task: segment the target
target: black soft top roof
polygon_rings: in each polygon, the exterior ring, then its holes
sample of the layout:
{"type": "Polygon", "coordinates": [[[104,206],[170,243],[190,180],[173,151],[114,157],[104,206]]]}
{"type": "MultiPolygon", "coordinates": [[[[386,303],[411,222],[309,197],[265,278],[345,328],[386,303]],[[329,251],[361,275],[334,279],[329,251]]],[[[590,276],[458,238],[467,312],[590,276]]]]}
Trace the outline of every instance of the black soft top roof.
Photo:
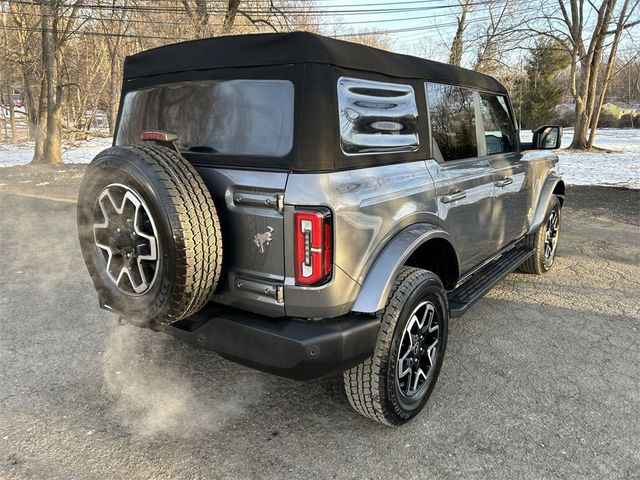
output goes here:
{"type": "Polygon", "coordinates": [[[467,86],[499,93],[506,93],[505,87],[492,77],[451,65],[386,51],[350,42],[343,41],[307,32],[293,32],[229,36],[195,40],[168,45],[145,51],[125,58],[124,81],[158,75],[197,70],[237,67],[264,66],[311,63],[331,65],[348,69],[374,72],[393,77],[422,79],[467,86]]]}

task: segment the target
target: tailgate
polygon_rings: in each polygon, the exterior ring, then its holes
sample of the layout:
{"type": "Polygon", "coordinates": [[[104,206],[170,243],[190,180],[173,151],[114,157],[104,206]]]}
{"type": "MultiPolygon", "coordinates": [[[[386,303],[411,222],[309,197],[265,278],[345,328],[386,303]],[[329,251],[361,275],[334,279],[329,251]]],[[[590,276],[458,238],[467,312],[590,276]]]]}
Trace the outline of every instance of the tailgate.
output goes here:
{"type": "Polygon", "coordinates": [[[259,312],[275,316],[284,315],[283,291],[284,273],[284,220],[283,213],[284,193],[289,173],[213,168],[198,168],[213,197],[221,223],[223,242],[223,282],[214,298],[216,302],[248,309],[257,308],[259,312]]]}

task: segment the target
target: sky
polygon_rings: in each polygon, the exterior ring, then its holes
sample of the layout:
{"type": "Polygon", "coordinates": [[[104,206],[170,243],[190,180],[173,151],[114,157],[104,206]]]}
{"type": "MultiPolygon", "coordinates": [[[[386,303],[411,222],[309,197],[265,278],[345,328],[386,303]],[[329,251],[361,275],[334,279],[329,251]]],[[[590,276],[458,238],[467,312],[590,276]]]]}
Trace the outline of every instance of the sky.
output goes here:
{"type": "MultiPolygon", "coordinates": [[[[458,0],[453,0],[317,0],[317,4],[323,13],[322,23],[327,23],[324,34],[335,35],[334,29],[358,31],[364,29],[372,29],[392,31],[389,35],[389,49],[401,53],[416,55],[442,61],[447,61],[449,48],[457,26],[458,0]]],[[[640,26],[628,32],[621,43],[621,54],[637,53],[640,48],[638,38],[640,26]]],[[[486,13],[481,6],[475,6],[467,17],[471,24],[466,34],[468,40],[473,25],[480,25],[486,17],[486,13]]],[[[531,13],[539,10],[541,4],[533,0],[507,0],[522,3],[522,12],[531,13]]],[[[513,54],[520,58],[527,52],[521,51],[513,54]]],[[[463,64],[474,60],[463,57],[463,64]]],[[[554,5],[557,0],[546,0],[554,5]]],[[[485,0],[473,0],[481,4],[485,0]]],[[[634,15],[640,17],[640,10],[634,15]]]]}
{"type": "MultiPolygon", "coordinates": [[[[318,0],[317,3],[326,16],[320,21],[328,23],[339,23],[342,30],[351,29],[355,31],[363,29],[391,30],[395,32],[389,34],[390,43],[389,47],[394,51],[401,53],[420,54],[424,44],[428,45],[428,56],[441,56],[435,60],[446,60],[448,53],[446,51],[456,30],[458,8],[450,8],[458,4],[456,0],[399,0],[395,1],[375,0],[318,0]],[[344,12],[341,16],[340,11],[344,12]]],[[[326,33],[330,33],[335,26],[328,24],[326,33]]],[[[478,13],[471,13],[469,18],[477,18],[478,13]]]]}

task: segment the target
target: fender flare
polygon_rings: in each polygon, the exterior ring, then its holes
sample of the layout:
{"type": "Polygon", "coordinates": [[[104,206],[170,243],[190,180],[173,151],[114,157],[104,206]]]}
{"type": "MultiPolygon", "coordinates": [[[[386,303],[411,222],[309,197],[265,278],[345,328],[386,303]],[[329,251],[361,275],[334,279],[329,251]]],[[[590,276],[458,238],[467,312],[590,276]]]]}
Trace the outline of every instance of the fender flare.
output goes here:
{"type": "MultiPolygon", "coordinates": [[[[354,312],[373,314],[383,309],[396,277],[402,267],[413,253],[423,244],[432,239],[441,238],[448,241],[455,248],[454,242],[448,234],[435,225],[424,223],[418,223],[401,230],[387,243],[376,259],[366,276],[352,310],[354,312]]],[[[456,259],[459,263],[456,252],[456,259]]]]}
{"type": "MultiPolygon", "coordinates": [[[[540,194],[537,205],[530,224],[529,232],[535,232],[543,222],[556,188],[561,182],[564,188],[564,181],[560,176],[552,172],[546,179],[540,194]]],[[[561,195],[561,204],[565,195],[561,195]]]]}

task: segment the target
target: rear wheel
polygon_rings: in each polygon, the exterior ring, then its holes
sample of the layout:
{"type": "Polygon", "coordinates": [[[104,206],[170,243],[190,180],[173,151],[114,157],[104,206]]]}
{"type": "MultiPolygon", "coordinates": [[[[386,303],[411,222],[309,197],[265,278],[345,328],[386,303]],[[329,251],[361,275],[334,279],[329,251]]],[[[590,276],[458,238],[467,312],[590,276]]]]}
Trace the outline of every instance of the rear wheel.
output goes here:
{"type": "Polygon", "coordinates": [[[222,248],[219,222],[211,196],[198,173],[183,157],[168,148],[154,145],[144,145],[133,147],[114,147],[100,153],[92,162],[84,176],[78,200],[78,226],[80,243],[84,259],[102,304],[120,314],[129,322],[154,327],[177,321],[196,312],[208,302],[219,281],[222,259],[222,248]]]}
{"type": "Polygon", "coordinates": [[[445,290],[439,278],[431,272],[415,268],[404,267],[397,277],[381,318],[381,324],[374,353],[368,360],[344,373],[344,385],[350,403],[357,412],[375,421],[388,425],[401,425],[417,415],[424,407],[435,386],[445,353],[448,330],[448,310],[445,290]]]}
{"type": "Polygon", "coordinates": [[[518,268],[525,273],[538,274],[543,274],[550,270],[554,263],[557,249],[560,231],[561,209],[561,205],[559,199],[554,196],[544,221],[535,234],[528,235],[525,240],[526,246],[533,250],[533,254],[518,268]]]}

